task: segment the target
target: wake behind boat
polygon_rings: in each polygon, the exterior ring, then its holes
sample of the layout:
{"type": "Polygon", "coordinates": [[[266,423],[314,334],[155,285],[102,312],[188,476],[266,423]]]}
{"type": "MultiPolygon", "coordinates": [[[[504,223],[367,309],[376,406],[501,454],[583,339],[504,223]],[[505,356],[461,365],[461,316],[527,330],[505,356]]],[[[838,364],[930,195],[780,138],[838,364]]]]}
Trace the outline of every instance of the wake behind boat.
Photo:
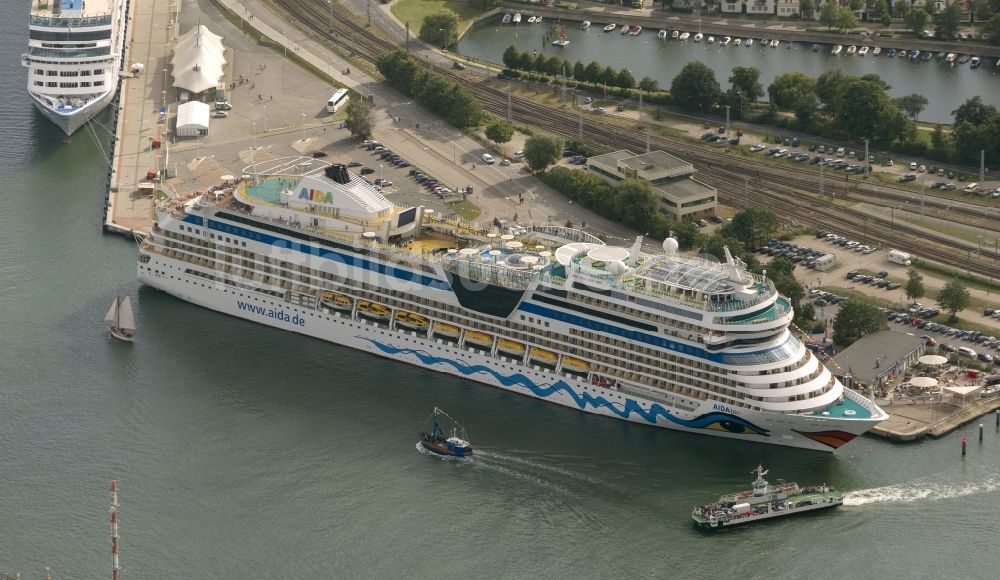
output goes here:
{"type": "Polygon", "coordinates": [[[461,458],[470,457],[473,453],[473,448],[466,435],[463,427],[445,412],[435,407],[432,416],[432,427],[430,432],[420,432],[420,440],[417,445],[420,449],[439,456],[461,458]],[[446,418],[450,423],[451,436],[447,436],[439,420],[440,416],[446,418]]]}
{"type": "Polygon", "coordinates": [[[796,483],[785,483],[780,479],[778,485],[772,486],[763,478],[768,472],[759,465],[753,472],[758,476],[752,484],[752,489],[722,496],[718,502],[695,508],[692,514],[692,518],[696,525],[704,528],[719,529],[756,521],[840,506],[844,500],[844,494],[830,488],[825,484],[814,486],[801,487],[796,483]]]}

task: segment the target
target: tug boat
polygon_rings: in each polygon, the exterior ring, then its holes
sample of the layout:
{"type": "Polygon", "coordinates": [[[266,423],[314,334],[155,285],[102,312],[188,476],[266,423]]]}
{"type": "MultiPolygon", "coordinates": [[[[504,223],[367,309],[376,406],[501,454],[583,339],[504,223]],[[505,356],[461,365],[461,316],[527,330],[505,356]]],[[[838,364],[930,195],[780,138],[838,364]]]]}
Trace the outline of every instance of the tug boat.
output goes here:
{"type": "Polygon", "coordinates": [[[431,418],[432,422],[431,430],[419,433],[420,440],[417,444],[418,449],[443,457],[465,458],[473,456],[473,448],[466,435],[463,427],[446,413],[435,407],[431,418]],[[450,425],[451,436],[447,436],[441,425],[440,417],[448,418],[450,425]]]}
{"type": "Polygon", "coordinates": [[[762,520],[836,507],[843,504],[844,495],[824,484],[812,486],[801,487],[796,483],[780,483],[776,485],[769,484],[764,478],[768,471],[759,466],[751,472],[758,476],[752,484],[752,489],[722,496],[717,502],[696,508],[692,511],[692,519],[697,526],[709,529],[720,529],[762,520]]]}

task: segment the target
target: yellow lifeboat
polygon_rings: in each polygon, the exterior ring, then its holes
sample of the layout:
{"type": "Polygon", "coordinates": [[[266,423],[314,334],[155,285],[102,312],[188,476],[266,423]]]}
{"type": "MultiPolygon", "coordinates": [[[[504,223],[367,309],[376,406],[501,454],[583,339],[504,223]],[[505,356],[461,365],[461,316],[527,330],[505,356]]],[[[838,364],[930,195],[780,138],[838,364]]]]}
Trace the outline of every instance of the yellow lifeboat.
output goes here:
{"type": "Polygon", "coordinates": [[[360,315],[377,319],[388,319],[391,313],[390,309],[383,305],[377,303],[366,301],[360,301],[357,306],[357,310],[360,315]]]}
{"type": "Polygon", "coordinates": [[[502,337],[499,341],[498,350],[500,353],[517,358],[522,358],[525,353],[525,346],[522,344],[502,337]]]}
{"type": "Polygon", "coordinates": [[[402,327],[423,331],[426,331],[429,326],[429,321],[422,316],[411,312],[400,310],[395,316],[396,325],[402,327]]]}
{"type": "Polygon", "coordinates": [[[352,300],[348,295],[330,291],[324,291],[321,295],[320,301],[323,306],[340,310],[350,310],[354,304],[352,300]]]}
{"type": "Polygon", "coordinates": [[[465,335],[465,343],[486,348],[492,348],[493,342],[493,336],[483,332],[468,330],[465,335]]]}
{"type": "Polygon", "coordinates": [[[460,329],[456,326],[442,322],[435,322],[433,328],[433,333],[436,335],[447,338],[457,339],[460,334],[460,329]]]}
{"type": "Polygon", "coordinates": [[[579,373],[588,373],[590,369],[589,363],[576,358],[566,356],[563,358],[562,367],[564,371],[579,373]]]}
{"type": "Polygon", "coordinates": [[[553,352],[536,347],[532,347],[531,351],[530,360],[545,365],[554,366],[557,362],[557,355],[553,352]]]}

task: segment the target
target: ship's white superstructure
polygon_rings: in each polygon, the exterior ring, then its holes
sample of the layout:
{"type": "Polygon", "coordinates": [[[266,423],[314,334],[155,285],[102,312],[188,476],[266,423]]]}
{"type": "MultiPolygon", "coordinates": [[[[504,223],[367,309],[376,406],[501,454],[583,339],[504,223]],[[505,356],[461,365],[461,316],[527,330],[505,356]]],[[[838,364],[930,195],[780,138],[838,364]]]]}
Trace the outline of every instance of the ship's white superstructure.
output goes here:
{"type": "Polygon", "coordinates": [[[752,273],[729,254],[723,264],[679,256],[675,240],[665,240],[662,252],[642,252],[641,238],[630,247],[611,247],[582,231],[552,226],[525,226],[506,231],[478,231],[442,219],[421,207],[397,208],[372,186],[342,166],[330,166],[321,175],[281,176],[230,184],[185,201],[176,201],[158,208],[156,224],[139,249],[138,280],[180,298],[211,309],[589,412],[644,424],[737,439],[831,451],[864,432],[888,416],[871,401],[844,387],[790,329],[793,308],[766,277],[752,273]]]}
{"type": "Polygon", "coordinates": [[[27,88],[34,104],[44,115],[69,135],[102,111],[112,100],[117,90],[127,18],[126,0],[31,0],[28,52],[22,55],[22,65],[29,69],[27,88]]]}

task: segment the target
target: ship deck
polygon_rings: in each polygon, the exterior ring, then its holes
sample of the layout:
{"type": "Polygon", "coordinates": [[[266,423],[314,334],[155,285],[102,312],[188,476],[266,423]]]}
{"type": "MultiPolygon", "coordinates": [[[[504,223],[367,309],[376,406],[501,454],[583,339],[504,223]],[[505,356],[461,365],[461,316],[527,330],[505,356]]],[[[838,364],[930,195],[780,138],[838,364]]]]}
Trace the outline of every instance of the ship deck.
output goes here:
{"type": "Polygon", "coordinates": [[[869,419],[873,416],[870,411],[852,399],[845,396],[842,402],[830,407],[824,411],[811,413],[816,416],[826,416],[844,419],[869,419]]]}

